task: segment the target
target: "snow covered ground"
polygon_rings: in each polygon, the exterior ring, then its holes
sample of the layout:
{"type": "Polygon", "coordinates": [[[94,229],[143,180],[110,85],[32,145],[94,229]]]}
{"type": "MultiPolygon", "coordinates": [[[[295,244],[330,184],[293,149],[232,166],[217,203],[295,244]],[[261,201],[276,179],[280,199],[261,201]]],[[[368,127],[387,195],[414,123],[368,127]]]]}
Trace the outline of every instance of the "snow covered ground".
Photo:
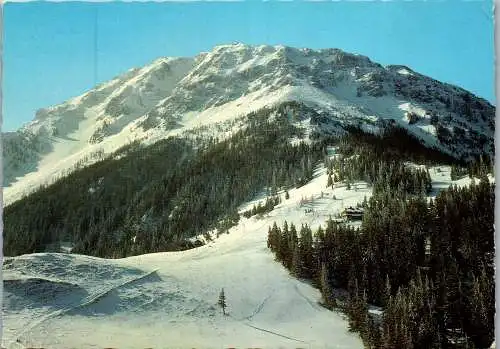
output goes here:
{"type": "Polygon", "coordinates": [[[357,335],[349,332],[343,315],[328,311],[319,305],[320,293],[309,285],[293,278],[273,257],[266,245],[268,228],[275,220],[280,225],[285,219],[296,224],[306,223],[316,228],[345,205],[353,205],[371,192],[360,182],[358,192],[340,187],[334,190],[325,188],[328,179],[323,167],[316,172],[316,178],[305,186],[290,191],[290,199],[285,200],[270,213],[261,217],[242,218],[240,224],[214,241],[197,249],[179,252],[150,254],[117,260],[109,260],[69,254],[35,254],[6,259],[4,266],[4,346],[15,348],[32,346],[56,348],[79,348],[102,347],[129,348],[145,347],[212,348],[232,347],[247,348],[363,348],[357,335]],[[225,289],[230,317],[224,317],[217,305],[220,288],[225,289]],[[300,206],[300,199],[311,196],[315,199],[306,206],[300,206]],[[305,208],[314,208],[314,213],[305,213],[305,208]]]}
{"type": "MultiPolygon", "coordinates": [[[[348,331],[346,317],[319,306],[320,292],[308,284],[295,279],[274,259],[266,244],[268,227],[276,221],[281,226],[285,220],[299,227],[304,223],[315,229],[330,216],[371,196],[371,191],[365,183],[357,182],[350,191],[340,183],[334,189],[326,188],[327,176],[324,167],[318,167],[313,180],[305,186],[289,191],[290,199],[284,200],[269,213],[259,217],[244,218],[226,234],[201,247],[187,251],[150,254],[115,260],[109,260],[79,255],[43,253],[4,259],[4,328],[2,344],[8,348],[41,347],[52,348],[92,348],[97,347],[134,348],[226,348],[230,347],[245,348],[363,348],[362,343],[358,336],[348,331]],[[217,305],[219,293],[223,287],[226,294],[229,316],[224,317],[217,305]]],[[[435,188],[442,189],[452,184],[449,167],[441,166],[429,169],[435,188]]],[[[260,200],[255,200],[241,207],[242,212],[260,200]]],[[[465,186],[471,180],[465,178],[454,183],[465,186]]]]}

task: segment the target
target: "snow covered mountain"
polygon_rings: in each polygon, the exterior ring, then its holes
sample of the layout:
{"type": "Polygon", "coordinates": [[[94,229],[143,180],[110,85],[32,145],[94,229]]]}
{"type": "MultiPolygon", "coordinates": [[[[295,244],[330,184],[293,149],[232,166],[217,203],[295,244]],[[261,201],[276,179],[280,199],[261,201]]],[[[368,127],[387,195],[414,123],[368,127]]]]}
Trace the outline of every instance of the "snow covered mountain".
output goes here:
{"type": "Polygon", "coordinates": [[[140,69],[134,69],[77,97],[56,106],[39,110],[34,120],[17,131],[3,134],[4,184],[4,202],[8,204],[78,167],[85,166],[134,141],[151,142],[201,127],[217,132],[211,125],[233,122],[253,111],[291,101],[302,103],[316,112],[313,120],[302,115],[300,119],[308,129],[308,135],[319,133],[342,132],[347,125],[356,126],[374,132],[390,122],[404,127],[430,147],[436,147],[458,158],[464,158],[484,153],[493,154],[494,107],[487,102],[458,87],[442,83],[417,73],[404,66],[382,66],[363,56],[347,53],[337,49],[314,50],[293,48],[284,46],[253,46],[236,44],[217,46],[210,52],[200,54],[193,58],[161,58],[140,69]]]}
{"type": "MultiPolygon", "coordinates": [[[[491,342],[494,298],[490,294],[492,274],[484,266],[492,264],[492,228],[491,162],[483,157],[467,166],[457,159],[493,153],[494,107],[460,88],[434,81],[403,66],[382,66],[362,56],[345,53],[337,49],[317,50],[235,44],[218,46],[193,58],[162,58],[141,69],[134,69],[65,103],[38,111],[34,120],[16,132],[3,134],[5,178],[4,240],[4,334],[1,345],[9,348],[44,347],[58,348],[75,347],[257,347],[362,348],[366,338],[349,331],[360,317],[373,334],[380,333],[370,324],[395,305],[402,310],[382,325],[384,340],[399,340],[397,327],[426,344],[421,329],[448,344],[473,334],[475,342],[491,342]],[[454,303],[434,305],[442,314],[406,308],[405,291],[392,295],[390,290],[425,288],[418,272],[440,267],[445,255],[451,269],[455,262],[454,252],[461,259],[456,270],[463,280],[435,278],[436,291],[468,284],[463,303],[476,299],[472,307],[458,311],[454,303]],[[350,207],[364,207],[364,221],[342,221],[342,213],[350,207]],[[301,227],[299,236],[281,234],[273,225],[286,226],[301,227]],[[222,315],[216,301],[224,287],[229,316],[222,315]],[[332,296],[348,317],[327,309],[332,296]],[[272,257],[278,239],[284,260],[272,257]],[[451,185],[474,188],[467,191],[445,190],[451,185]],[[331,224],[323,238],[318,229],[329,220],[331,224]],[[457,328],[460,318],[480,319],[457,328]],[[357,280],[364,283],[362,304],[357,280]],[[317,231],[313,238],[306,226],[317,231]]],[[[434,274],[445,275],[447,263],[434,274]]]]}

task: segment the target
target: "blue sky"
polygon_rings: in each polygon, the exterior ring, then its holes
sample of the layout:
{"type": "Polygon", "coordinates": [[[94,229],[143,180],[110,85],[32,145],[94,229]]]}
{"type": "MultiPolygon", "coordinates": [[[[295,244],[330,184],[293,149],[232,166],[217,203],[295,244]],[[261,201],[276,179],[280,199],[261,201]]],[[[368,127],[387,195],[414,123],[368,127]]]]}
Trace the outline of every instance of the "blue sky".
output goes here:
{"type": "Polygon", "coordinates": [[[56,104],[84,92],[100,82],[108,80],[132,67],[141,66],[161,56],[193,56],[218,44],[236,41],[251,44],[282,44],[299,47],[322,48],[336,47],[350,52],[363,54],[382,64],[402,64],[439,80],[459,85],[494,103],[494,54],[492,2],[486,1],[450,1],[302,2],[250,1],[242,2],[86,3],[73,2],[59,3],[36,2],[30,3],[7,3],[4,7],[4,32],[3,131],[10,131],[33,119],[35,111],[39,108],[56,104]],[[97,46],[97,61],[94,53],[97,46]]]}

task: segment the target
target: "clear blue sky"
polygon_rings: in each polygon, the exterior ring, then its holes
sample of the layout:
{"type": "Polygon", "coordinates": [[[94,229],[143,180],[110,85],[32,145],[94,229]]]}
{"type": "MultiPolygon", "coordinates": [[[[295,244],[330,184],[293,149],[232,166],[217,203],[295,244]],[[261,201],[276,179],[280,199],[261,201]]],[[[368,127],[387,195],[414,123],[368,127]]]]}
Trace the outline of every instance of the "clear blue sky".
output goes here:
{"type": "Polygon", "coordinates": [[[33,119],[36,109],[56,104],[82,93],[91,88],[97,83],[107,80],[133,67],[143,65],[161,56],[192,56],[202,51],[207,51],[218,44],[236,41],[252,44],[282,44],[299,47],[322,48],[336,47],[351,52],[363,54],[382,64],[404,64],[419,72],[440,80],[461,86],[494,103],[494,54],[492,2],[486,1],[464,1],[316,2],[250,2],[229,3],[219,2],[153,3],[7,3],[4,8],[4,80],[3,131],[13,130],[33,119]],[[95,36],[97,39],[97,69],[94,58],[95,36]],[[96,15],[98,24],[95,32],[96,15]]]}

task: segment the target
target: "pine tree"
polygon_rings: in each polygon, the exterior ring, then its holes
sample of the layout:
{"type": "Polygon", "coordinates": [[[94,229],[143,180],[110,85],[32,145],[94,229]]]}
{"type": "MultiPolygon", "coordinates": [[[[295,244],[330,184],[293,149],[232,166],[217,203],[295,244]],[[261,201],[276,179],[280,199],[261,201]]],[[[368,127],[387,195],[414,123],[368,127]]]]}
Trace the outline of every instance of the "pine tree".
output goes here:
{"type": "Polygon", "coordinates": [[[360,291],[358,284],[358,280],[356,278],[353,283],[350,279],[349,296],[347,307],[347,311],[349,315],[349,326],[351,331],[365,331],[365,322],[367,318],[368,312],[368,308],[366,290],[360,291]]]}
{"type": "Polygon", "coordinates": [[[366,195],[365,195],[363,200],[362,205],[363,208],[367,208],[368,206],[368,201],[366,195]]]}
{"type": "Polygon", "coordinates": [[[293,270],[294,256],[296,248],[297,250],[298,241],[298,237],[296,229],[294,224],[291,224],[288,239],[288,252],[289,254],[286,261],[287,263],[287,267],[289,270],[293,270]]]}
{"type": "Polygon", "coordinates": [[[271,249],[276,253],[276,258],[281,261],[281,239],[280,230],[277,225],[275,221],[269,233],[269,237],[271,249]]]}
{"type": "Polygon", "coordinates": [[[300,272],[300,276],[311,280],[315,278],[316,272],[318,272],[315,265],[313,245],[312,231],[308,225],[302,225],[300,233],[299,244],[299,257],[301,261],[301,268],[300,272]]]}
{"type": "Polygon", "coordinates": [[[267,247],[273,251],[274,253],[275,249],[275,246],[272,244],[274,243],[273,238],[273,232],[271,228],[271,227],[268,228],[268,232],[267,247]]]}
{"type": "Polygon", "coordinates": [[[494,340],[494,318],[495,314],[494,287],[495,289],[494,282],[488,274],[484,265],[481,271],[479,277],[473,276],[472,286],[470,292],[470,296],[467,298],[471,301],[467,305],[468,311],[468,315],[465,321],[465,330],[474,344],[478,347],[486,347],[494,340]]]}
{"type": "Polygon", "coordinates": [[[288,264],[289,259],[291,259],[291,250],[289,250],[289,230],[287,221],[285,220],[282,230],[280,232],[280,242],[279,246],[278,257],[282,262],[284,266],[287,266],[288,264]]]}
{"type": "Polygon", "coordinates": [[[223,315],[227,315],[226,312],[226,299],[224,291],[224,288],[222,288],[221,292],[220,292],[218,304],[222,309],[223,313],[223,315]]]}
{"type": "Polygon", "coordinates": [[[332,288],[330,283],[330,279],[328,273],[328,269],[325,263],[322,263],[321,268],[320,280],[321,294],[322,292],[323,301],[326,307],[330,309],[334,307],[335,307],[336,303],[333,295],[332,288]]]}
{"type": "Polygon", "coordinates": [[[391,290],[391,286],[389,277],[387,274],[386,278],[385,287],[385,291],[383,299],[384,306],[388,306],[392,291],[391,290]]]}
{"type": "Polygon", "coordinates": [[[330,173],[328,176],[327,183],[327,187],[329,187],[333,186],[333,181],[332,176],[330,173]]]}
{"type": "Polygon", "coordinates": [[[291,271],[294,276],[299,278],[302,277],[302,268],[303,270],[302,263],[300,249],[299,243],[296,243],[293,251],[292,258],[292,262],[291,271]]]}

